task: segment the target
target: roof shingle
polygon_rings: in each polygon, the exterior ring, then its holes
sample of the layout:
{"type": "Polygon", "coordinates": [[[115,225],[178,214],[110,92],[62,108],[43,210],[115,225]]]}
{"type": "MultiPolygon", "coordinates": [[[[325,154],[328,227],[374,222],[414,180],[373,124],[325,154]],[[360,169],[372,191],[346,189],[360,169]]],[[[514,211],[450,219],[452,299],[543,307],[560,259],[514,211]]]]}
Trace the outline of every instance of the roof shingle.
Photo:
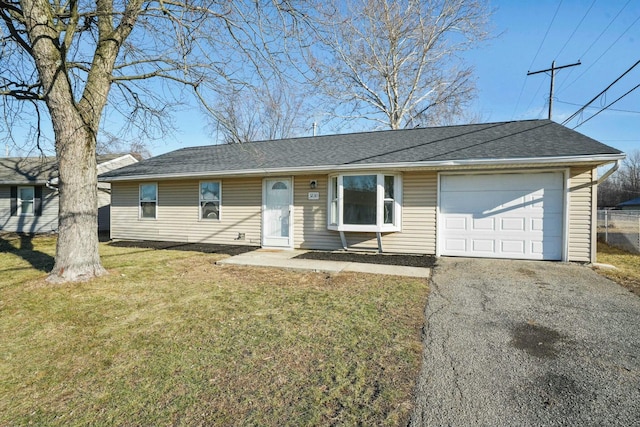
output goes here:
{"type": "Polygon", "coordinates": [[[103,178],[127,178],[198,174],[264,170],[285,170],[289,168],[342,167],[402,163],[421,163],[469,160],[516,159],[555,157],[572,157],[602,155],[621,155],[620,151],[549,120],[531,120],[399,130],[383,131],[286,139],[226,145],[212,145],[179,149],[102,175],[103,178]]]}

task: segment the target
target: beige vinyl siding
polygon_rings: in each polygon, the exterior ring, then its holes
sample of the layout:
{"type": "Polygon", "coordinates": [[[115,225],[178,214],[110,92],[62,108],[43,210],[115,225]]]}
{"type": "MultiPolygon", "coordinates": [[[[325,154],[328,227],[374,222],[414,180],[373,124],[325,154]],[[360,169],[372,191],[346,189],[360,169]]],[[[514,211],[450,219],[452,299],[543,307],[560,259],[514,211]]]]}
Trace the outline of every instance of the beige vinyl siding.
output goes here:
{"type": "MultiPolygon", "coordinates": [[[[407,172],[402,175],[403,196],[402,201],[402,232],[382,233],[382,244],[384,252],[427,254],[435,254],[436,242],[436,214],[437,176],[435,172],[407,172]]],[[[327,214],[328,210],[327,195],[328,176],[295,176],[294,205],[294,246],[298,248],[335,250],[342,248],[339,233],[327,229],[327,214]],[[309,191],[319,192],[321,200],[308,200],[309,191]],[[314,190],[309,189],[310,180],[317,180],[318,187],[314,190]]],[[[350,249],[377,249],[377,239],[375,233],[360,233],[346,232],[345,236],[350,249]]]]}
{"type": "Polygon", "coordinates": [[[220,220],[199,220],[199,180],[157,181],[158,189],[157,219],[138,219],[139,190],[140,182],[112,183],[111,237],[116,239],[174,241],[181,242],[199,242],[221,244],[260,245],[262,181],[259,177],[249,179],[225,179],[219,180],[222,186],[220,220]],[[240,233],[244,233],[244,239],[238,239],[240,233]]]}
{"type": "Polygon", "coordinates": [[[311,175],[309,176],[296,176],[294,179],[294,231],[294,247],[305,249],[333,250],[342,249],[340,238],[338,232],[327,230],[328,196],[328,175],[311,175]],[[309,192],[319,192],[319,200],[309,200],[309,192]],[[317,189],[311,189],[309,183],[314,179],[317,183],[317,189]]]}
{"type": "Polygon", "coordinates": [[[47,233],[57,231],[58,227],[58,196],[57,191],[42,186],[42,216],[10,216],[10,186],[0,186],[0,187],[0,230],[10,232],[35,233],[47,233]]]}
{"type": "Polygon", "coordinates": [[[583,167],[574,167],[570,169],[569,191],[568,250],[568,261],[588,262],[592,262],[592,246],[594,243],[592,229],[593,223],[592,208],[594,201],[592,192],[596,169],[590,166],[583,167]]]}

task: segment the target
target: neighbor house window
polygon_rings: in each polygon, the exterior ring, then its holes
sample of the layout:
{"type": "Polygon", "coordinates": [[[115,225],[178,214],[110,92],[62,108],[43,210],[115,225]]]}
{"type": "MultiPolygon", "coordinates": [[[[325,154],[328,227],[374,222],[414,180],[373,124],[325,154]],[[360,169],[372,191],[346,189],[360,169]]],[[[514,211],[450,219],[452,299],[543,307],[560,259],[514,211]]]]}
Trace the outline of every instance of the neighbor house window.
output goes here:
{"type": "Polygon", "coordinates": [[[35,188],[32,186],[22,186],[18,188],[18,202],[17,200],[18,215],[34,215],[35,188]]]}
{"type": "Polygon", "coordinates": [[[141,184],[139,188],[140,216],[140,218],[144,218],[155,219],[157,216],[157,183],[149,183],[147,184],[141,184]]]}
{"type": "Polygon", "coordinates": [[[221,184],[217,181],[200,182],[200,197],[199,201],[200,211],[200,219],[213,219],[217,220],[220,219],[221,189],[221,184]]]}
{"type": "Polygon", "coordinates": [[[399,175],[379,174],[343,174],[330,177],[329,198],[329,228],[342,231],[399,231],[400,227],[399,223],[401,204],[399,199],[401,180],[399,175]]]}

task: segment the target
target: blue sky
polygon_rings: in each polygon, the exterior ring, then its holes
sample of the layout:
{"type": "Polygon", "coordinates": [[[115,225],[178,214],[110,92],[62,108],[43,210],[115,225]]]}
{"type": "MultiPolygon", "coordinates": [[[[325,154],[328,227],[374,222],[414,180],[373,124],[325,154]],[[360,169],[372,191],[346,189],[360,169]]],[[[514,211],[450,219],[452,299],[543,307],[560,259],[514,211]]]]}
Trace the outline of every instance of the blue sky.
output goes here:
{"type": "MultiPolygon", "coordinates": [[[[475,68],[478,96],[470,106],[470,115],[477,115],[484,122],[547,118],[550,76],[544,73],[527,76],[527,72],[550,68],[553,60],[559,66],[581,61],[582,65],[560,70],[556,73],[553,120],[561,123],[620,76],[640,59],[640,0],[489,0],[494,12],[491,22],[496,37],[465,55],[466,61],[475,68]]],[[[640,65],[638,65],[578,117],[566,125],[582,133],[625,152],[640,150],[640,88],[629,94],[613,106],[582,125],[581,122],[640,83],[640,65]]],[[[157,155],[183,147],[210,144],[216,141],[198,107],[194,106],[175,116],[177,131],[149,147],[152,154],[157,155]]]]}
{"type": "MultiPolygon", "coordinates": [[[[615,80],[640,59],[640,2],[636,0],[569,0],[515,1],[504,0],[491,2],[496,9],[493,19],[494,30],[502,35],[466,56],[475,67],[479,94],[472,107],[486,121],[547,118],[550,76],[544,73],[528,76],[526,72],[548,69],[554,59],[557,66],[579,62],[583,65],[557,71],[555,80],[553,120],[561,123],[615,80]]],[[[626,152],[640,149],[640,87],[610,107],[619,111],[607,110],[575,129],[579,132],[626,152]]],[[[640,64],[597,100],[582,115],[583,121],[640,83],[640,64]]],[[[573,128],[582,122],[574,119],[566,126],[573,128]]]]}
{"type": "MultiPolygon", "coordinates": [[[[640,0],[542,0],[536,1],[494,0],[489,4],[495,11],[492,21],[493,31],[497,36],[466,55],[467,62],[475,67],[479,95],[470,107],[470,113],[476,113],[485,122],[547,118],[550,77],[548,73],[527,76],[527,72],[548,69],[554,59],[557,66],[581,62],[580,66],[562,69],[556,72],[553,120],[561,123],[615,80],[640,59],[640,0]]],[[[609,109],[576,128],[579,132],[626,152],[640,148],[640,87],[618,102],[609,109]]],[[[151,149],[154,155],[187,146],[209,144],[213,139],[207,130],[204,119],[200,120],[197,115],[186,113],[178,116],[179,131],[172,140],[155,144],[151,149]]],[[[602,96],[580,116],[583,121],[632,88],[640,82],[640,64],[602,96]]],[[[581,124],[580,120],[575,119],[566,125],[571,128],[581,124]]]]}

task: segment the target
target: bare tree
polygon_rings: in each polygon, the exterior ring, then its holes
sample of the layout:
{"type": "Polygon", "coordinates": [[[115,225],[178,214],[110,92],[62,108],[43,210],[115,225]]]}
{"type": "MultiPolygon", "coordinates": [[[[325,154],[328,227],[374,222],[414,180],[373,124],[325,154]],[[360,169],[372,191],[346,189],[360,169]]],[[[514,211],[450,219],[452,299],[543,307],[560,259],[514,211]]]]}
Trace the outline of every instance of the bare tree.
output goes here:
{"type": "Polygon", "coordinates": [[[279,1],[151,0],[0,0],[0,33],[2,37],[0,61],[0,91],[3,115],[12,127],[18,121],[30,122],[35,129],[36,140],[44,120],[50,119],[55,137],[55,150],[59,165],[60,187],[59,229],[54,269],[48,278],[53,281],[81,280],[105,274],[98,255],[97,209],[96,142],[104,112],[121,113],[126,123],[144,132],[164,130],[167,107],[183,98],[183,89],[190,89],[201,99],[213,98],[216,90],[233,85],[249,86],[273,78],[285,62],[290,43],[296,43],[295,31],[302,14],[287,0],[279,1]]]}
{"type": "Polygon", "coordinates": [[[270,82],[270,87],[264,86],[260,88],[244,88],[240,90],[231,89],[228,93],[220,95],[217,107],[207,110],[213,119],[213,125],[222,143],[238,143],[254,141],[287,138],[297,135],[308,128],[308,108],[305,102],[305,97],[301,90],[296,90],[283,82],[270,82]]]}
{"type": "Polygon", "coordinates": [[[620,169],[610,177],[598,186],[598,207],[613,207],[622,202],[632,199],[640,197],[640,150],[635,150],[627,154],[627,156],[622,162],[620,169]]]}
{"type": "Polygon", "coordinates": [[[98,155],[105,154],[122,154],[126,153],[133,154],[142,159],[151,158],[152,154],[146,142],[143,140],[134,139],[127,142],[116,136],[106,131],[102,131],[102,138],[97,138],[96,148],[96,152],[98,155]]]}
{"type": "Polygon", "coordinates": [[[459,55],[488,37],[487,24],[490,14],[481,0],[347,0],[336,1],[326,14],[329,29],[321,34],[321,43],[324,47],[313,59],[310,66],[317,74],[316,87],[332,100],[339,102],[334,114],[340,118],[354,119],[365,118],[392,129],[448,122],[461,113],[466,104],[474,95],[475,88],[471,67],[464,65],[459,55]]]}

